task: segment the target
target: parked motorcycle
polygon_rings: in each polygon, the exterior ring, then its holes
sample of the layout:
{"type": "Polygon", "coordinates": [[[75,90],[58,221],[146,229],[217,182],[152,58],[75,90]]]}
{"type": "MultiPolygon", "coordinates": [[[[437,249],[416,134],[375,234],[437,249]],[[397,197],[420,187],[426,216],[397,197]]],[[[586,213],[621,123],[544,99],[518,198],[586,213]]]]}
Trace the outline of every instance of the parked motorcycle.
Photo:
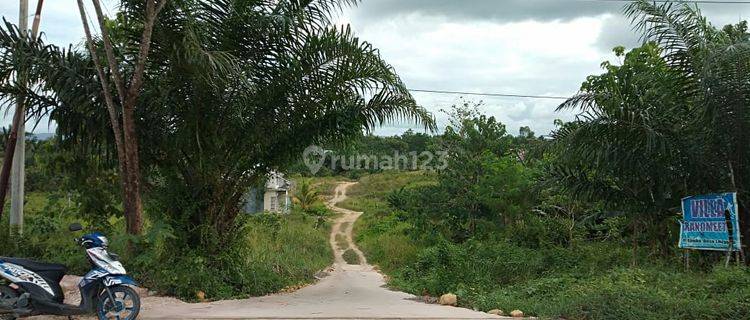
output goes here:
{"type": "MultiPolygon", "coordinates": [[[[60,264],[44,263],[18,258],[0,257],[0,320],[11,320],[20,317],[39,315],[60,315],[65,316],[95,314],[100,319],[132,320],[137,318],[140,310],[140,297],[134,289],[137,285],[133,279],[127,275],[116,254],[108,252],[108,239],[99,233],[91,233],[75,239],[76,243],[84,248],[92,268],[77,284],[82,298],[78,306],[64,304],[64,295],[60,283],[67,270],[66,266],[60,264]]],[[[80,224],[74,223],[68,228],[72,232],[83,230],[80,224]]]]}

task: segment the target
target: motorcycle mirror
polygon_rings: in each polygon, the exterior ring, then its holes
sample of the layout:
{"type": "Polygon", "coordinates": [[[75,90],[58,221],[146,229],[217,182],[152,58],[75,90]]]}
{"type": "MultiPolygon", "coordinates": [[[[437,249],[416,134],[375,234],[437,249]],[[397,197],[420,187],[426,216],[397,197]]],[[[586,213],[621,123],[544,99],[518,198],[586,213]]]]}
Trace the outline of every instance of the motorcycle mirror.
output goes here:
{"type": "Polygon", "coordinates": [[[73,223],[69,225],[69,231],[73,232],[77,231],[81,231],[83,228],[81,224],[79,223],[73,223]]]}

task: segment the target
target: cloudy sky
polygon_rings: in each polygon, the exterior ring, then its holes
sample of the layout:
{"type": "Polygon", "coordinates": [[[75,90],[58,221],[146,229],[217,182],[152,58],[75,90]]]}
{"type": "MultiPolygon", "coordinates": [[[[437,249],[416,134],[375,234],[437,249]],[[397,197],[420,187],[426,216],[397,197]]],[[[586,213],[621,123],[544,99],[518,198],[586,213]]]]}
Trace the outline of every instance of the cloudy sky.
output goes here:
{"type": "MultiPolygon", "coordinates": [[[[630,48],[638,44],[638,38],[621,14],[623,2],[584,0],[364,0],[358,6],[344,10],[338,19],[341,24],[349,23],[361,39],[371,42],[396,69],[409,88],[417,89],[531,95],[569,96],[575,93],[586,76],[600,72],[599,66],[602,61],[615,59],[610,49],[620,44],[630,48]]],[[[508,130],[515,133],[520,126],[529,126],[539,134],[548,134],[555,119],[572,120],[573,114],[553,112],[559,101],[555,100],[477,96],[464,96],[468,101],[483,101],[482,111],[495,116],[507,125],[508,130]]],[[[41,27],[48,41],[63,45],[80,42],[82,30],[74,0],[48,0],[45,4],[41,27]]],[[[699,4],[705,15],[716,25],[734,23],[750,16],[750,4],[699,4]]],[[[440,110],[461,102],[461,95],[414,92],[414,96],[420,104],[434,112],[440,124],[445,125],[446,119],[440,110]]],[[[18,2],[14,0],[1,0],[0,13],[7,19],[16,23],[18,15],[18,2]]],[[[408,129],[411,124],[388,124],[375,132],[384,135],[396,134],[408,129]]],[[[47,132],[55,130],[53,125],[41,125],[36,132],[47,132]]],[[[116,12],[115,1],[110,1],[110,12],[116,12]]],[[[37,1],[31,0],[31,11],[37,1]]],[[[7,115],[4,124],[9,122],[7,115]]]]}

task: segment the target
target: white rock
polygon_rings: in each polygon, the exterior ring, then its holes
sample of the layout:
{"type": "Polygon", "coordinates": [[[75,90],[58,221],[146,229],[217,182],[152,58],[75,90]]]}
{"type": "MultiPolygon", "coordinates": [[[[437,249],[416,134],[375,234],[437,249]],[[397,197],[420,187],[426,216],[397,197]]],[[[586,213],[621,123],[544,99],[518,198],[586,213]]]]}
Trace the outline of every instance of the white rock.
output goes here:
{"type": "Polygon", "coordinates": [[[500,309],[493,309],[489,311],[486,313],[500,316],[502,316],[504,315],[504,312],[500,309]]]}
{"type": "Polygon", "coordinates": [[[439,299],[439,304],[444,305],[456,306],[457,304],[457,298],[456,294],[449,293],[442,295],[439,299]]]}

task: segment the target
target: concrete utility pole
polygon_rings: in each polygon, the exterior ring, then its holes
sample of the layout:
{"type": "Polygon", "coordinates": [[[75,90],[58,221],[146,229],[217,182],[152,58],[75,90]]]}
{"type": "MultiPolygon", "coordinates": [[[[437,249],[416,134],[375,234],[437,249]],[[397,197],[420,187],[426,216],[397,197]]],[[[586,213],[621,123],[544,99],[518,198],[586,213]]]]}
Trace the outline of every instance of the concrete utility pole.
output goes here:
{"type": "MultiPolygon", "coordinates": [[[[25,174],[25,119],[21,120],[18,125],[17,142],[16,142],[11,175],[11,205],[10,222],[11,230],[15,230],[21,235],[23,231],[23,216],[24,196],[25,174]]],[[[20,0],[19,21],[19,27],[22,37],[28,37],[28,0],[20,0]]],[[[19,96],[16,103],[19,104],[18,111],[25,115],[24,96],[19,96]]]]}

